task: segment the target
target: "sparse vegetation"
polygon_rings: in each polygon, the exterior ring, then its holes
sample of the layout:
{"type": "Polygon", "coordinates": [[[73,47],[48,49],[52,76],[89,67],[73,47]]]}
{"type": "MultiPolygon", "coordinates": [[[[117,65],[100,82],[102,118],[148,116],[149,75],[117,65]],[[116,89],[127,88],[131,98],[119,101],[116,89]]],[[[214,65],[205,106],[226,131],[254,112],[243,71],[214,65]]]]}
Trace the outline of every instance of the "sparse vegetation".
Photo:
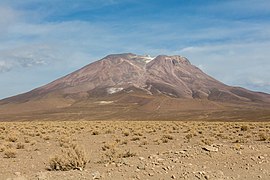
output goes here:
{"type": "Polygon", "coordinates": [[[24,149],[25,147],[26,146],[22,143],[21,142],[17,143],[16,148],[17,149],[24,149]]]}
{"type": "Polygon", "coordinates": [[[16,158],[16,150],[12,148],[5,148],[4,151],[4,157],[7,158],[16,158]]]}
{"type": "Polygon", "coordinates": [[[266,141],[268,139],[266,134],[264,133],[260,133],[259,136],[259,141],[266,141]]]}
{"type": "MultiPolygon", "coordinates": [[[[80,170],[94,167],[101,163],[101,167],[110,166],[110,169],[116,167],[122,171],[121,166],[130,167],[135,166],[140,168],[139,174],[145,167],[140,165],[141,162],[148,161],[148,165],[156,164],[156,166],[163,164],[163,161],[179,162],[181,158],[188,158],[195,159],[198,155],[189,156],[195,149],[198,154],[206,152],[200,148],[204,146],[217,147],[223,152],[226,147],[240,154],[246,149],[251,149],[260,145],[267,145],[270,140],[269,134],[270,130],[270,123],[251,123],[225,122],[221,123],[215,122],[202,123],[192,122],[134,122],[41,122],[35,122],[6,123],[0,124],[0,137],[0,156],[5,163],[16,161],[16,163],[31,161],[38,159],[40,164],[42,158],[48,159],[47,164],[48,170],[56,171],[80,170]],[[168,155],[168,159],[156,158],[152,155],[153,153],[162,156],[168,155]],[[91,162],[89,163],[86,153],[91,156],[91,162]],[[136,164],[131,165],[130,162],[136,162],[136,164]],[[87,147],[85,151],[81,146],[87,147]],[[256,143],[256,146],[251,146],[256,143]]],[[[45,167],[34,165],[45,170],[45,167]]],[[[166,168],[171,168],[169,163],[166,168]]],[[[183,162],[188,159],[182,159],[183,162]]]]}
{"type": "Polygon", "coordinates": [[[49,164],[50,170],[59,170],[63,171],[74,170],[82,170],[85,166],[88,161],[85,154],[84,150],[80,147],[77,145],[73,144],[69,146],[69,148],[62,149],[62,150],[61,154],[55,156],[50,159],[49,164]]]}

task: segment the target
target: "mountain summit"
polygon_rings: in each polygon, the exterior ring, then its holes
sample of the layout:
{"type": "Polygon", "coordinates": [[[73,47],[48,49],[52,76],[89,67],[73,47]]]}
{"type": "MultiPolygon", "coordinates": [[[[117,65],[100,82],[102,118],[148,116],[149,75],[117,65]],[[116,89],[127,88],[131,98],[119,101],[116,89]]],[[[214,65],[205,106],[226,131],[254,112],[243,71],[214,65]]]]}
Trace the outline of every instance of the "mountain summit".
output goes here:
{"type": "Polygon", "coordinates": [[[224,84],[209,76],[195,66],[191,64],[187,58],[180,56],[174,56],[160,55],[156,57],[144,56],[129,53],[109,55],[102,59],[88,65],[68,75],[58,79],[44,86],[38,88],[26,93],[5,99],[0,101],[0,114],[2,108],[6,113],[12,107],[22,112],[64,109],[74,110],[74,108],[88,109],[90,111],[99,108],[114,112],[119,116],[124,109],[127,112],[132,111],[143,111],[147,113],[177,110],[179,111],[184,110],[218,109],[225,107],[237,105],[237,107],[245,105],[248,106],[252,105],[261,107],[270,105],[270,95],[263,93],[254,92],[238,87],[232,87],[224,84]]]}

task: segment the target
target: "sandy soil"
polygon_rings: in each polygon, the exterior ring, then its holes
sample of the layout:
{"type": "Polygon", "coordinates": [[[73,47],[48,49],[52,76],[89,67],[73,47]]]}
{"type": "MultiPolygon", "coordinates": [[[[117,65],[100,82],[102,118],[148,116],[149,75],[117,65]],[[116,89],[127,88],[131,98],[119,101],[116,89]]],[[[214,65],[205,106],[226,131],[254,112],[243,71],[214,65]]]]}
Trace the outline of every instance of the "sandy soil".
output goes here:
{"type": "Polygon", "coordinates": [[[270,180],[270,122],[249,122],[245,123],[219,122],[189,122],[135,121],[129,122],[121,121],[89,122],[83,121],[47,122],[0,122],[0,180],[45,180],[110,179],[117,180],[126,179],[151,179],[155,180],[162,179],[237,179],[254,180],[259,179],[270,180]],[[63,171],[63,164],[72,161],[71,170],[63,171]]]}

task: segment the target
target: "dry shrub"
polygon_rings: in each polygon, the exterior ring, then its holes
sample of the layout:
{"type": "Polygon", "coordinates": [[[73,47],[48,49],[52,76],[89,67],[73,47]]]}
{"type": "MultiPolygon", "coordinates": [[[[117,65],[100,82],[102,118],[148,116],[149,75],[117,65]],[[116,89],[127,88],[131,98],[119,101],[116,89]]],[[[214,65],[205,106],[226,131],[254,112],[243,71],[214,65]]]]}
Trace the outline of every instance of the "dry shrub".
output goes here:
{"type": "Polygon", "coordinates": [[[18,136],[15,134],[11,134],[7,139],[7,141],[12,142],[16,142],[18,140],[18,136]]]}
{"type": "Polygon", "coordinates": [[[142,141],[140,145],[147,145],[149,143],[147,142],[149,141],[145,140],[143,141],[142,141]]]}
{"type": "Polygon", "coordinates": [[[31,146],[35,145],[37,142],[34,140],[33,139],[30,143],[31,146]]]}
{"type": "Polygon", "coordinates": [[[0,140],[4,140],[5,138],[5,136],[0,134],[0,140]]]}
{"type": "Polygon", "coordinates": [[[47,135],[42,138],[45,140],[50,140],[52,138],[48,135],[47,135]]]}
{"type": "Polygon", "coordinates": [[[128,131],[124,131],[123,134],[125,136],[129,136],[130,134],[130,132],[128,131]]]}
{"type": "Polygon", "coordinates": [[[139,141],[140,139],[140,137],[133,137],[129,140],[134,141],[139,141]]]}
{"type": "Polygon", "coordinates": [[[122,158],[127,158],[137,156],[137,154],[133,152],[129,151],[131,150],[126,150],[124,151],[116,147],[113,147],[109,149],[106,149],[104,155],[106,156],[104,157],[103,155],[101,162],[106,163],[120,162],[122,158]]]}
{"type": "Polygon", "coordinates": [[[137,154],[132,152],[129,150],[128,150],[124,152],[119,154],[118,157],[119,158],[127,158],[136,156],[137,154]]]}
{"type": "Polygon", "coordinates": [[[23,143],[19,142],[19,144],[18,142],[16,148],[19,149],[24,149],[25,147],[23,143]]]}
{"type": "MultiPolygon", "coordinates": [[[[129,150],[125,150],[120,146],[123,144],[121,140],[121,142],[111,141],[113,142],[104,142],[104,145],[100,148],[102,148],[102,152],[101,161],[100,159],[99,163],[116,163],[121,162],[121,159],[126,158],[132,157],[136,156],[136,153],[134,153],[129,150]]],[[[127,140],[125,140],[125,145],[127,142],[127,140]]]]}
{"type": "Polygon", "coordinates": [[[143,136],[143,133],[141,132],[134,132],[134,135],[139,136],[143,136]]]}
{"type": "Polygon", "coordinates": [[[248,130],[248,126],[247,125],[243,125],[242,127],[241,125],[241,131],[247,131],[248,130]]]}
{"type": "Polygon", "coordinates": [[[4,150],[4,157],[7,158],[16,158],[16,150],[12,148],[7,148],[5,149],[4,150]]]}
{"type": "Polygon", "coordinates": [[[116,146],[116,144],[114,143],[106,143],[102,146],[102,150],[105,151],[110,149],[114,149],[116,146]]]}
{"type": "Polygon", "coordinates": [[[82,148],[75,144],[71,144],[69,148],[63,149],[62,148],[62,153],[59,155],[57,155],[50,159],[49,164],[49,170],[54,170],[58,171],[58,170],[62,171],[75,170],[81,170],[84,168],[85,168],[86,163],[88,162],[84,151],[82,148]]]}
{"type": "Polygon", "coordinates": [[[213,144],[213,139],[207,138],[205,138],[200,141],[206,145],[210,145],[213,144]]]}
{"type": "Polygon", "coordinates": [[[172,135],[168,134],[167,135],[163,135],[161,138],[161,141],[164,143],[168,143],[169,140],[173,140],[174,138],[172,135]]]}
{"type": "Polygon", "coordinates": [[[24,137],[24,142],[26,143],[30,143],[30,141],[28,137],[24,137]]]}
{"type": "Polygon", "coordinates": [[[3,152],[5,150],[5,146],[4,145],[0,145],[0,152],[3,152]]]}
{"type": "Polygon", "coordinates": [[[189,140],[194,136],[192,134],[188,134],[184,137],[188,140],[189,140]]]}
{"type": "Polygon", "coordinates": [[[266,141],[267,139],[267,135],[264,133],[260,133],[259,136],[259,141],[266,141]]]}
{"type": "Polygon", "coordinates": [[[105,132],[105,134],[113,134],[115,132],[113,130],[109,129],[108,128],[105,132]]]}
{"type": "Polygon", "coordinates": [[[128,141],[126,140],[124,140],[120,142],[120,145],[127,145],[128,143],[128,141]]]}
{"type": "Polygon", "coordinates": [[[71,140],[70,137],[64,136],[59,139],[59,143],[60,147],[69,148],[70,144],[71,144],[71,140]]]}
{"type": "Polygon", "coordinates": [[[100,134],[99,131],[96,130],[92,132],[92,135],[99,135],[100,134]]]}

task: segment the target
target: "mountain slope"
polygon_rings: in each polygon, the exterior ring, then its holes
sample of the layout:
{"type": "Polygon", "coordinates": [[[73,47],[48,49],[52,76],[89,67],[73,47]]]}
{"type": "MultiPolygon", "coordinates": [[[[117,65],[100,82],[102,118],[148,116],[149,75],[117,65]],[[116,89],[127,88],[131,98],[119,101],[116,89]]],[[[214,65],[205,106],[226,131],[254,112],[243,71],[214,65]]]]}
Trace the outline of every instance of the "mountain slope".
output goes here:
{"type": "Polygon", "coordinates": [[[124,114],[123,109],[131,110],[135,112],[144,111],[149,112],[151,118],[151,112],[166,112],[172,110],[192,110],[223,109],[229,106],[246,107],[268,107],[270,103],[270,95],[263,93],[253,92],[242,88],[229,86],[222,83],[209,76],[188,61],[185,57],[160,55],[154,58],[147,56],[141,56],[129,53],[121,54],[110,55],[100,60],[90,64],[68,75],[54,81],[46,85],[23,94],[4,99],[0,101],[0,113],[7,114],[14,112],[20,112],[43,111],[65,108],[87,108],[93,110],[102,106],[102,108],[115,109],[116,113],[121,112],[124,114]]]}

